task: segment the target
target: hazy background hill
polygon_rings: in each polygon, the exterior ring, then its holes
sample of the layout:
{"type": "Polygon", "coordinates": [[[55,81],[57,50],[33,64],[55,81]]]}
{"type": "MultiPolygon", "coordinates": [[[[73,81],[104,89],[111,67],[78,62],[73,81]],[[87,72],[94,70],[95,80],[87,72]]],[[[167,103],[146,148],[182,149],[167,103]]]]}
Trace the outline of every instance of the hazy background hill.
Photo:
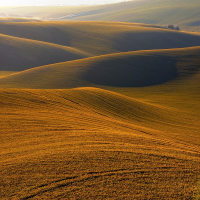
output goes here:
{"type": "Polygon", "coordinates": [[[200,2],[197,0],[166,0],[168,1],[160,0],[137,0],[135,1],[125,2],[113,4],[95,6],[63,7],[21,7],[11,8],[6,10],[2,9],[0,16],[8,16],[12,15],[20,17],[38,17],[42,19],[51,20],[61,20],[84,21],[112,21],[131,22],[144,23],[157,24],[162,25],[175,24],[179,25],[182,30],[199,31],[200,33],[200,2]]]}
{"type": "Polygon", "coordinates": [[[12,17],[8,18],[10,17],[6,18],[0,18],[0,22],[36,22],[40,21],[40,20],[29,18],[31,19],[27,18],[19,18],[15,17],[17,18],[12,17]]]}

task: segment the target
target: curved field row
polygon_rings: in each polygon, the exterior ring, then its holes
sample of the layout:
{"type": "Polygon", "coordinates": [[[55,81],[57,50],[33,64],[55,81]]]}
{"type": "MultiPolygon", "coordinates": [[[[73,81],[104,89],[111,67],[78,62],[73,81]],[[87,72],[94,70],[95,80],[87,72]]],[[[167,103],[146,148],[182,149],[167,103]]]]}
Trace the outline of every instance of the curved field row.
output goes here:
{"type": "Polygon", "coordinates": [[[0,89],[0,101],[1,111],[0,115],[1,151],[1,197],[6,198],[31,199],[47,199],[60,198],[64,199],[68,197],[97,199],[106,198],[124,198],[139,199],[144,198],[175,199],[192,198],[200,171],[199,166],[199,123],[192,118],[185,112],[146,103],[112,92],[95,88],[79,88],[64,90],[46,90],[0,89]]]}

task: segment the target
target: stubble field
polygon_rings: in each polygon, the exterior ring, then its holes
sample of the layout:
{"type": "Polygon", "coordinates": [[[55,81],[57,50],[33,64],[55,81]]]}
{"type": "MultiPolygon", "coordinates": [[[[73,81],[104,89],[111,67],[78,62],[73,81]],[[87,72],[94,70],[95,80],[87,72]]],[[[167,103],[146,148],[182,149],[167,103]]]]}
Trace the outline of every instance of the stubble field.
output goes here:
{"type": "Polygon", "coordinates": [[[7,199],[179,199],[199,199],[199,186],[200,164],[199,154],[200,134],[199,77],[200,35],[168,30],[152,25],[103,22],[12,22],[0,23],[1,51],[8,50],[3,59],[0,75],[0,168],[0,199],[7,199]]]}

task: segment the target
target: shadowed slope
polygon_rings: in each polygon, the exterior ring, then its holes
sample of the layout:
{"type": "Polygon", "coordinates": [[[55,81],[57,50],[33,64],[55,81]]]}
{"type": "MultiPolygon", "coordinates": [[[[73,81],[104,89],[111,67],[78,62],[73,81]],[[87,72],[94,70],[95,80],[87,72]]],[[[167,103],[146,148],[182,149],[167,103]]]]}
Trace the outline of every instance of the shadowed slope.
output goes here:
{"type": "Polygon", "coordinates": [[[16,74],[1,78],[0,81],[0,87],[31,88],[69,88],[98,85],[98,87],[106,86],[123,87],[139,87],[159,84],[173,80],[178,81],[188,79],[192,79],[192,77],[199,76],[199,57],[200,47],[191,47],[191,48],[164,50],[154,50],[131,52],[106,55],[61,63],[33,68],[16,74]]]}
{"type": "Polygon", "coordinates": [[[0,58],[1,62],[0,71],[20,71],[31,68],[43,65],[48,64],[56,63],[66,61],[83,58],[89,56],[89,54],[74,48],[49,43],[45,42],[32,40],[28,39],[14,37],[0,34],[0,58]]]}
{"type": "Polygon", "coordinates": [[[93,55],[99,55],[111,53],[131,51],[139,50],[154,49],[180,48],[200,45],[200,35],[176,31],[167,30],[156,26],[141,24],[124,23],[108,22],[28,22],[20,23],[14,22],[16,23],[0,23],[0,33],[17,37],[25,38],[48,42],[71,47],[76,48],[83,51],[93,55]]]}
{"type": "Polygon", "coordinates": [[[194,191],[199,173],[199,122],[185,112],[148,104],[116,93],[94,88],[80,88],[65,90],[34,90],[0,89],[0,119],[1,135],[0,148],[1,162],[0,181],[1,197],[6,198],[29,199],[33,198],[42,199],[64,199],[75,198],[96,199],[100,198],[125,199],[140,199],[144,198],[161,199],[191,199],[194,191]]]}

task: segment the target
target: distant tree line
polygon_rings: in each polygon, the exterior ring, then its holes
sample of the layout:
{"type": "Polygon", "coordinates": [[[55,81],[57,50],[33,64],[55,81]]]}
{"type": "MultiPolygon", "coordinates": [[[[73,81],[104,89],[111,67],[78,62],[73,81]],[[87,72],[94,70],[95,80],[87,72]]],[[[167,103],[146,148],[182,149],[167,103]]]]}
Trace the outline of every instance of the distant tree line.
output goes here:
{"type": "Polygon", "coordinates": [[[180,30],[179,26],[175,25],[165,25],[165,29],[166,28],[174,30],[180,31],[180,30]]]}

